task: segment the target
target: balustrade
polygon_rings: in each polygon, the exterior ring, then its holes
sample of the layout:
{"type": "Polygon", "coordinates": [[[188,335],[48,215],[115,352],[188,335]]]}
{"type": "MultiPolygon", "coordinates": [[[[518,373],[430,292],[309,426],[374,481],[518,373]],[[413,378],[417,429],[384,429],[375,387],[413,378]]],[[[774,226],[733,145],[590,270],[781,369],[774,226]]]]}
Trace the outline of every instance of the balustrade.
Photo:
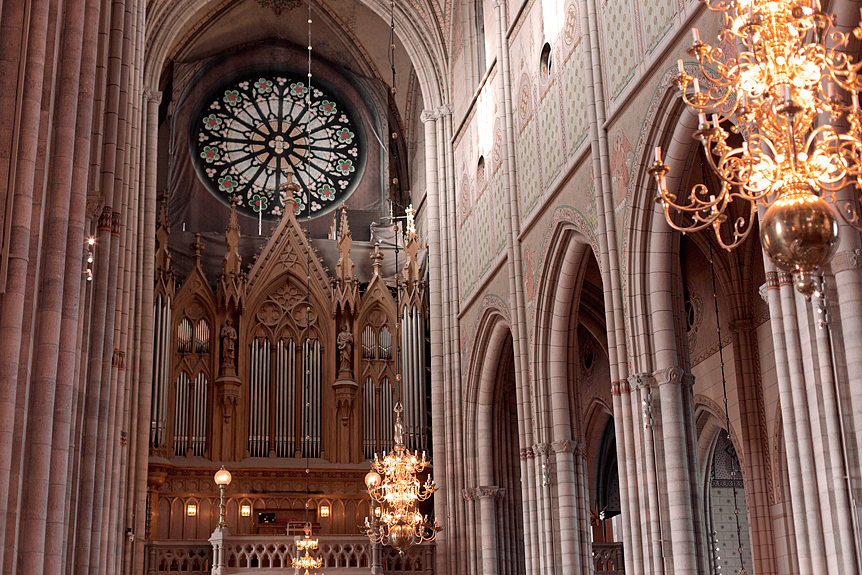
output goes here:
{"type": "MultiPolygon", "coordinates": [[[[216,532],[210,542],[203,541],[149,542],[147,550],[147,575],[159,575],[172,572],[211,573],[215,575],[240,575],[264,572],[270,574],[294,574],[291,562],[296,554],[295,537],[250,535],[235,536],[216,532]],[[219,548],[222,552],[223,565],[218,565],[216,559],[219,548]]],[[[386,574],[408,572],[420,574],[433,574],[434,554],[434,544],[425,544],[411,547],[402,558],[394,549],[385,548],[380,552],[363,535],[350,536],[318,536],[319,548],[315,555],[323,559],[322,573],[336,572],[342,575],[366,575],[374,573],[386,574]]]]}
{"type": "Polygon", "coordinates": [[[625,572],[624,567],[623,545],[621,542],[607,543],[594,542],[592,545],[592,555],[595,572],[616,573],[620,574],[625,572]]]}

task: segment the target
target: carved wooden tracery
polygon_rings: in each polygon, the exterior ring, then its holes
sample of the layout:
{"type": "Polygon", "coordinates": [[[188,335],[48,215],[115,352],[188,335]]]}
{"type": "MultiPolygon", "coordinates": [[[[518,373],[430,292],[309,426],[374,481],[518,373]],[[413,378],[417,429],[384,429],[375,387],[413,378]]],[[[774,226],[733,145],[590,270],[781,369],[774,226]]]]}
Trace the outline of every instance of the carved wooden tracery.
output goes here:
{"type": "MultiPolygon", "coordinates": [[[[195,266],[174,298],[170,257],[166,249],[169,230],[165,218],[160,218],[157,289],[166,312],[157,316],[157,331],[163,330],[170,385],[167,393],[154,384],[154,400],[163,393],[165,407],[153,412],[153,429],[164,428],[164,433],[151,436],[151,455],[165,457],[201,456],[216,461],[239,461],[248,457],[289,458],[318,457],[341,463],[359,463],[377,451],[392,448],[392,408],[399,392],[396,385],[396,303],[391,290],[381,272],[383,255],[377,247],[371,255],[374,273],[365,287],[355,278],[346,208],[342,210],[335,279],[330,276],[293,214],[288,211],[248,271],[243,273],[238,249],[240,232],[234,207],[226,234],[227,253],[214,291],[200,264],[201,242],[193,244],[195,266]]],[[[401,255],[402,308],[425,317],[425,285],[418,276],[416,235],[411,234],[401,255]]],[[[426,381],[415,381],[414,398],[427,394],[426,381]]],[[[414,350],[425,344],[424,334],[414,333],[414,350]]],[[[155,370],[163,369],[157,353],[155,370]]],[[[424,365],[413,371],[425,373],[424,365]]]]}

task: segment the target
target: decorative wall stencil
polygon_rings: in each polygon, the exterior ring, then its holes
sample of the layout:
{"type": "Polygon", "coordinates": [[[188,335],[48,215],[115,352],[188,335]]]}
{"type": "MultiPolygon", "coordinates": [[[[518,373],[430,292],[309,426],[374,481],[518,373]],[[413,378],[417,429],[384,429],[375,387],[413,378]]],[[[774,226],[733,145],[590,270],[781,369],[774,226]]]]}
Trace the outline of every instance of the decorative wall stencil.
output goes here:
{"type": "Polygon", "coordinates": [[[646,50],[651,51],[656,48],[664,37],[672,28],[674,12],[673,0],[649,0],[641,7],[641,15],[643,23],[643,32],[646,50]]]}
{"type": "Polygon", "coordinates": [[[615,209],[621,206],[626,198],[627,192],[634,155],[634,151],[630,142],[625,133],[620,129],[616,134],[613,140],[613,145],[611,153],[611,178],[615,201],[615,209]]]}
{"type": "Polygon", "coordinates": [[[532,305],[535,286],[535,251],[524,247],[524,256],[523,271],[526,295],[527,297],[527,305],[532,305]]]}
{"type": "Polygon", "coordinates": [[[604,38],[605,50],[603,61],[608,62],[605,72],[608,76],[608,90],[612,98],[616,98],[634,75],[636,65],[635,46],[636,39],[633,30],[633,21],[631,4],[625,0],[608,0],[603,3],[601,8],[604,25],[604,38]]]}
{"type": "MultiPolygon", "coordinates": [[[[542,191],[548,187],[560,173],[565,155],[566,144],[562,129],[559,88],[558,83],[552,80],[552,84],[543,95],[538,113],[540,125],[540,133],[542,140],[540,150],[542,162],[542,188],[537,192],[536,200],[542,191]]],[[[526,207],[525,212],[531,212],[534,206],[526,207]]]]}
{"type": "Polygon", "coordinates": [[[517,96],[518,105],[519,131],[523,131],[530,119],[532,114],[532,93],[530,79],[528,75],[524,73],[521,78],[517,96]]]}
{"type": "Polygon", "coordinates": [[[688,340],[689,350],[693,352],[696,342],[697,334],[703,318],[703,301],[701,296],[694,290],[692,285],[687,282],[684,288],[684,310],[688,340]]]}
{"type": "Polygon", "coordinates": [[[271,8],[276,15],[280,15],[283,11],[290,11],[304,4],[301,0],[257,0],[258,4],[265,8],[271,8]]]}
{"type": "Polygon", "coordinates": [[[564,25],[563,36],[565,45],[570,53],[580,44],[581,37],[580,20],[578,12],[578,8],[576,3],[570,3],[566,8],[566,15],[564,25]]]}
{"type": "Polygon", "coordinates": [[[227,204],[232,197],[239,197],[238,211],[252,217],[271,220],[280,217],[284,208],[279,188],[289,165],[293,168],[300,192],[294,199],[296,213],[318,216],[329,212],[350,196],[361,178],[365,164],[364,131],[353,106],[332,89],[312,85],[311,99],[307,98],[309,89],[299,75],[277,71],[251,73],[218,84],[198,106],[191,125],[190,143],[192,159],[199,177],[213,195],[227,204]]]}

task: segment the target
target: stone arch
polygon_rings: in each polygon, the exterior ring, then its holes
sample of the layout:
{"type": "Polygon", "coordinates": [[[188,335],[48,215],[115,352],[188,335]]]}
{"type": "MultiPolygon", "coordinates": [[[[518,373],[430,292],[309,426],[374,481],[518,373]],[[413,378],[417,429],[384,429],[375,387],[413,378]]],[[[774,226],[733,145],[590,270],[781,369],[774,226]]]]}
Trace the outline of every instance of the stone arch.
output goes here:
{"type": "Polygon", "coordinates": [[[475,462],[475,468],[467,471],[468,481],[475,481],[479,485],[490,485],[490,483],[481,483],[483,477],[487,479],[492,472],[489,451],[490,434],[482,432],[490,429],[490,407],[493,402],[496,369],[504,345],[511,332],[511,320],[503,303],[499,298],[492,296],[485,299],[474,329],[473,344],[468,354],[470,367],[467,375],[465,420],[467,424],[467,444],[475,456],[466,460],[475,462]]]}
{"type": "MultiPolygon", "coordinates": [[[[567,208],[557,209],[546,239],[536,273],[536,291],[533,308],[533,336],[532,351],[533,379],[535,383],[534,408],[537,414],[537,439],[548,441],[572,440],[569,407],[568,395],[569,363],[569,352],[559,353],[563,349],[568,350],[573,322],[577,322],[576,314],[572,311],[578,309],[583,278],[592,243],[588,228],[576,219],[574,210],[567,208]],[[549,415],[551,420],[542,420],[549,415]]],[[[606,338],[603,343],[607,352],[606,338]]]]}
{"type": "MultiPolygon", "coordinates": [[[[395,16],[396,32],[412,62],[421,86],[426,107],[433,108],[448,102],[447,73],[443,66],[447,59],[443,32],[415,4],[399,4],[395,16]]],[[[148,49],[144,61],[144,85],[154,88],[158,86],[163,67],[169,59],[178,39],[187,37],[195,31],[195,22],[207,20],[225,9],[230,0],[194,0],[190,2],[175,2],[171,0],[156,0],[147,8],[148,22],[148,49]]],[[[390,4],[384,0],[363,0],[363,4],[382,18],[389,19],[390,4]]]]}
{"type": "MultiPolygon", "coordinates": [[[[468,516],[475,518],[475,529],[478,536],[475,545],[482,548],[482,568],[487,572],[496,572],[497,564],[520,565],[515,570],[523,568],[524,557],[523,548],[519,551],[517,541],[524,541],[521,472],[523,467],[518,458],[523,455],[522,434],[525,419],[529,417],[523,404],[515,400],[515,361],[510,319],[502,301],[495,296],[486,297],[476,322],[474,344],[469,353],[471,367],[467,379],[465,415],[465,486],[464,497],[467,501],[468,516]],[[506,390],[507,383],[512,389],[506,390]]],[[[478,564],[473,567],[478,573],[480,569],[478,564]]]]}
{"type": "Polygon", "coordinates": [[[691,136],[697,127],[697,117],[685,106],[671,82],[676,75],[675,69],[669,69],[662,78],[647,112],[635,152],[635,165],[630,179],[623,235],[622,264],[624,279],[630,354],[635,372],[653,372],[658,367],[678,364],[673,295],[674,287],[673,272],[678,263],[679,235],[666,224],[663,209],[653,201],[656,183],[647,171],[654,161],[654,147],[662,146],[663,160],[671,169],[666,183],[671,193],[679,189],[696,150],[691,136]]]}

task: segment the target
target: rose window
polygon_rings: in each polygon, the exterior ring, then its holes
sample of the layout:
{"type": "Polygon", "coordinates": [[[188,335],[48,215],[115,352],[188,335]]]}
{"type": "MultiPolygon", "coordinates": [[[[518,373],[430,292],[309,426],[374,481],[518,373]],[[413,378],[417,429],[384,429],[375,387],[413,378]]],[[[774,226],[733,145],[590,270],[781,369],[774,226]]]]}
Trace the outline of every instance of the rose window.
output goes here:
{"type": "Polygon", "coordinates": [[[318,216],[336,208],[353,192],[361,177],[365,161],[364,135],[355,109],[335,90],[312,84],[310,99],[308,84],[298,77],[275,73],[256,73],[251,76],[227,82],[216,88],[199,107],[192,123],[191,153],[198,175],[212,193],[224,202],[237,197],[239,211],[249,216],[271,220],[280,218],[285,208],[278,186],[285,181],[284,173],[291,165],[300,188],[292,206],[298,216],[318,216]]]}

